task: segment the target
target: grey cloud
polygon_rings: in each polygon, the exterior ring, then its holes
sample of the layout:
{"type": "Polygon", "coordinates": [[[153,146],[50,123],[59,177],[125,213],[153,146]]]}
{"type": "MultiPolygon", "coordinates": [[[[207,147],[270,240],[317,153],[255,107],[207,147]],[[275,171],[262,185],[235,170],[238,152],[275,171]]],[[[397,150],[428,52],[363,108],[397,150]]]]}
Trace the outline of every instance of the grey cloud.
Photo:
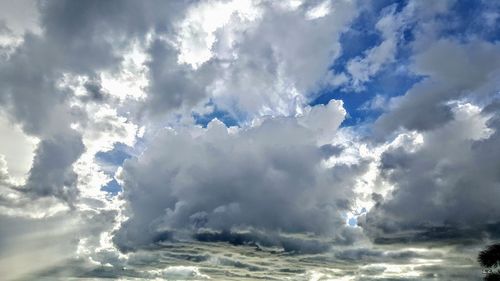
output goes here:
{"type": "MultiPolygon", "coordinates": [[[[25,133],[39,139],[32,166],[25,185],[17,186],[0,184],[0,211],[1,239],[0,276],[7,280],[23,278],[38,279],[33,273],[49,270],[76,258],[77,249],[81,242],[93,252],[100,243],[100,234],[111,227],[118,214],[106,210],[92,211],[76,210],[78,204],[77,175],[73,170],[73,165],[85,150],[81,134],[72,128],[74,123],[85,123],[87,118],[83,109],[72,104],[73,91],[59,84],[65,74],[93,77],[101,70],[115,71],[121,61],[122,52],[134,38],[127,36],[135,32],[143,34],[144,27],[135,27],[132,33],[131,27],[124,24],[135,18],[131,15],[140,10],[117,2],[105,2],[39,1],[41,32],[33,33],[28,30],[22,37],[23,41],[8,54],[0,57],[0,110],[8,116],[13,123],[21,125],[25,133]]],[[[89,264],[81,258],[80,263],[85,267],[89,264]]],[[[111,256],[100,251],[101,256],[111,256]]]]}
{"type": "MultiPolygon", "coordinates": [[[[328,71],[328,68],[341,51],[338,41],[341,34],[356,14],[355,5],[347,1],[338,1],[330,14],[321,19],[309,20],[305,17],[307,4],[294,11],[284,10],[271,3],[263,2],[256,6],[263,11],[261,17],[250,23],[244,23],[238,16],[233,16],[228,24],[215,31],[216,41],[210,50],[214,56],[196,69],[187,64],[178,64],[179,50],[172,43],[179,34],[178,26],[180,21],[173,19],[174,25],[161,33],[165,38],[153,40],[147,50],[149,57],[148,65],[150,79],[149,94],[145,110],[156,115],[171,111],[181,107],[189,108],[211,99],[222,109],[226,110],[235,116],[254,116],[270,114],[285,115],[294,114],[297,106],[304,105],[308,93],[318,88],[328,71]]],[[[180,9],[176,14],[183,14],[184,10],[180,9]]]]}
{"type": "Polygon", "coordinates": [[[161,30],[166,29],[176,15],[182,14],[182,10],[185,5],[182,1],[113,1],[102,2],[93,0],[84,2],[64,1],[40,1],[41,25],[44,30],[44,37],[51,46],[59,50],[56,60],[60,66],[68,70],[80,73],[93,73],[101,69],[116,67],[121,58],[121,52],[125,49],[135,40],[143,41],[148,33],[156,29],[161,30]]]}
{"type": "Polygon", "coordinates": [[[258,250],[262,247],[272,247],[285,252],[297,254],[315,254],[325,252],[330,249],[331,245],[328,241],[319,241],[315,239],[308,239],[305,237],[285,237],[278,234],[258,232],[240,232],[242,233],[226,231],[222,231],[220,232],[199,232],[194,235],[195,239],[201,242],[226,242],[236,246],[240,246],[244,245],[251,246],[255,246],[258,250]]]}
{"type": "Polygon", "coordinates": [[[31,191],[38,195],[45,196],[53,195],[71,202],[77,196],[76,183],[77,176],[71,166],[78,158],[84,150],[84,146],[82,142],[81,137],[75,134],[69,133],[65,135],[58,135],[51,139],[44,139],[38,146],[26,187],[31,191]]]}
{"type": "Polygon", "coordinates": [[[107,95],[104,91],[101,85],[100,81],[88,81],[84,84],[84,88],[87,90],[89,97],[90,100],[101,101],[105,100],[107,95]]]}
{"type": "Polygon", "coordinates": [[[8,110],[22,123],[25,131],[31,134],[40,135],[46,134],[46,131],[51,129],[50,119],[53,115],[54,108],[59,109],[58,107],[65,97],[65,93],[58,90],[55,85],[55,80],[54,69],[50,62],[45,60],[48,56],[46,56],[42,40],[37,36],[28,34],[25,38],[25,43],[16,50],[7,60],[3,62],[0,68],[0,81],[2,81],[2,86],[0,98],[4,105],[3,109],[8,110]]]}
{"type": "Polygon", "coordinates": [[[391,99],[392,108],[375,122],[375,129],[379,136],[401,128],[412,130],[427,130],[436,128],[452,119],[452,113],[448,102],[464,98],[469,98],[475,100],[484,100],[493,95],[498,88],[498,83],[495,79],[500,71],[500,49],[498,44],[475,40],[465,43],[444,39],[432,43],[429,47],[415,55],[413,67],[416,74],[425,76],[423,80],[412,87],[404,96],[391,99]]]}
{"type": "Polygon", "coordinates": [[[74,241],[76,230],[74,220],[66,216],[55,216],[51,218],[34,219],[28,218],[7,216],[2,214],[0,217],[0,224],[3,226],[0,231],[0,273],[3,280],[28,280],[40,272],[59,265],[72,257],[76,249],[74,241]]]}
{"type": "Polygon", "coordinates": [[[80,136],[70,129],[70,123],[76,119],[72,114],[72,110],[67,102],[71,93],[63,89],[58,88],[57,82],[63,71],[69,69],[67,63],[81,71],[85,68],[92,69],[98,67],[97,63],[108,63],[108,61],[96,53],[96,61],[88,60],[83,53],[73,52],[68,46],[75,42],[69,38],[63,42],[59,37],[59,42],[53,38],[55,32],[51,26],[44,26],[47,20],[53,20],[52,16],[48,18],[43,16],[48,11],[42,10],[42,24],[45,28],[40,36],[28,32],[24,36],[24,41],[9,57],[5,58],[0,68],[0,80],[2,84],[0,91],[0,100],[4,101],[2,109],[7,111],[15,120],[21,123],[25,132],[41,139],[34,165],[32,169],[28,185],[30,190],[36,190],[37,194],[47,196],[51,195],[62,196],[66,199],[74,196],[67,194],[76,192],[67,187],[74,187],[76,176],[71,170],[71,165],[83,151],[83,147],[80,136]],[[69,189],[63,193],[62,189],[69,189]],[[79,68],[84,63],[85,67],[79,68]],[[50,168],[55,168],[54,172],[50,168]]]}
{"type": "MultiPolygon", "coordinates": [[[[103,70],[117,71],[124,53],[134,41],[142,41],[150,30],[164,30],[170,22],[166,20],[180,12],[185,4],[180,2],[171,2],[99,1],[74,2],[70,1],[38,1],[40,32],[35,34],[28,29],[24,35],[22,44],[15,48],[11,54],[2,58],[0,69],[0,100],[2,104],[1,110],[6,112],[15,121],[21,124],[25,132],[37,137],[41,140],[27,186],[38,194],[46,196],[62,196],[67,200],[75,196],[76,175],[72,171],[72,165],[79,157],[83,151],[81,136],[70,128],[72,123],[80,122],[85,123],[87,117],[81,108],[70,105],[70,101],[73,96],[72,90],[58,85],[64,74],[81,75],[92,78],[98,77],[98,73],[103,70]]],[[[84,85],[94,100],[102,100],[103,94],[99,85],[91,81],[84,85]]]]}
{"type": "MultiPolygon", "coordinates": [[[[71,122],[76,119],[72,114],[72,110],[66,102],[69,93],[56,87],[56,68],[50,60],[51,55],[44,56],[47,50],[42,39],[34,35],[27,34],[25,38],[25,43],[16,50],[5,63],[0,66],[0,80],[2,84],[0,91],[0,98],[4,103],[3,110],[7,111],[14,119],[22,125],[24,131],[41,139],[37,153],[35,164],[32,169],[30,189],[39,190],[44,189],[45,191],[37,194],[62,196],[63,183],[73,187],[76,178],[70,175],[71,165],[79,156],[83,150],[81,139],[70,127],[71,122]],[[50,171],[50,167],[56,167],[56,171],[50,171]],[[55,194],[48,194],[49,190],[55,194]],[[45,153],[50,149],[50,153],[45,153]]],[[[65,195],[65,199],[70,198],[65,195]]]]}
{"type": "MultiPolygon", "coordinates": [[[[262,2],[263,18],[236,36],[232,50],[239,55],[234,59],[226,57],[224,37],[230,26],[216,30],[215,56],[196,69],[177,63],[178,50],[171,41],[176,35],[176,27],[190,1],[39,1],[41,33],[26,33],[22,44],[7,56],[0,57],[0,110],[4,111],[29,134],[41,139],[25,186],[14,188],[0,166],[0,225],[7,226],[0,229],[0,269],[8,270],[12,256],[17,264],[40,264],[41,277],[69,276],[96,278],[113,277],[152,278],[160,275],[147,272],[152,267],[165,268],[172,264],[199,264],[216,277],[241,278],[265,278],[272,272],[279,278],[308,279],[314,266],[328,268],[334,261],[343,274],[381,275],[387,269],[383,266],[368,268],[354,261],[369,262],[382,261],[395,264],[411,263],[415,259],[439,259],[443,256],[404,251],[387,253],[371,249],[354,250],[348,247],[364,239],[361,228],[346,228],[342,212],[352,210],[353,188],[371,163],[348,165],[337,164],[333,169],[322,166],[325,159],[343,154],[344,147],[327,144],[346,113],[339,107],[314,107],[307,117],[266,119],[261,125],[229,133],[222,124],[213,121],[206,131],[195,129],[162,130],[141,156],[126,161],[119,179],[123,181],[124,193],[115,199],[126,200],[125,212],[130,218],[116,232],[114,242],[124,250],[143,248],[156,251],[135,254],[146,256],[124,262],[115,251],[99,248],[102,231],[110,231],[119,216],[115,210],[104,210],[104,203],[91,197],[80,203],[93,210],[65,210],[54,197],[65,200],[75,207],[77,176],[72,166],[85,150],[81,134],[72,128],[74,123],[126,136],[126,129],[112,126],[114,115],[92,123],[84,108],[73,105],[74,92],[70,89],[57,85],[64,73],[91,79],[83,86],[95,103],[108,102],[97,77],[101,70],[118,71],[124,55],[134,43],[145,49],[150,83],[144,109],[155,116],[181,108],[188,109],[211,97],[231,111],[235,106],[252,113],[267,107],[283,116],[293,112],[307,93],[315,90],[340,52],[339,37],[356,14],[355,1],[336,2],[331,13],[322,18],[307,21],[305,11],[320,2],[307,3],[292,11],[280,10],[268,2],[262,2]],[[79,244],[101,263],[113,263],[114,268],[96,268],[71,257],[79,244]],[[60,208],[65,215],[39,219],[26,217],[49,216],[60,208]],[[75,229],[62,233],[68,220],[75,229]],[[132,269],[118,267],[131,264],[132,269]],[[82,220],[73,222],[69,217],[82,220]]],[[[498,92],[499,57],[498,44],[469,39],[464,42],[440,40],[421,50],[415,45],[413,72],[426,77],[404,96],[390,101],[391,107],[377,122],[376,130],[383,135],[402,128],[424,131],[424,142],[419,149],[391,148],[382,156],[381,177],[397,188],[387,199],[373,193],[377,205],[358,222],[376,243],[389,247],[394,243],[427,243],[432,246],[457,242],[467,243],[500,238],[500,210],[498,206],[500,121],[498,103],[489,102],[498,92]],[[492,134],[479,139],[478,118],[466,122],[456,116],[452,102],[464,98],[486,106],[481,114],[492,134]]],[[[421,266],[419,270],[425,273],[419,280],[473,278],[474,274],[460,268],[464,263],[446,257],[457,272],[441,267],[421,266]]],[[[20,269],[13,277],[30,273],[20,269]]],[[[378,280],[398,280],[394,278],[376,276],[378,280]]],[[[236,18],[231,25],[240,25],[236,18]]]]}
{"type": "Polygon", "coordinates": [[[326,16],[313,20],[309,20],[303,15],[305,6],[296,11],[285,13],[274,10],[267,11],[259,28],[249,35],[242,44],[244,55],[255,55],[255,49],[263,51],[267,49],[272,52],[274,59],[265,61],[279,63],[275,66],[276,70],[282,67],[286,75],[295,83],[297,88],[302,92],[313,89],[315,85],[326,73],[329,67],[341,52],[341,47],[338,42],[340,35],[347,29],[349,24],[357,14],[355,4],[347,1],[336,1],[331,10],[326,16]]]}
{"type": "Polygon", "coordinates": [[[340,166],[330,169],[321,166],[322,154],[315,142],[314,132],[298,124],[295,118],[266,119],[261,126],[243,130],[235,134],[227,134],[225,126],[213,121],[206,132],[197,137],[190,136],[188,132],[162,132],[139,158],[126,161],[122,178],[131,219],[124,223],[115,240],[119,245],[142,246],[153,242],[153,238],[162,233],[207,229],[222,231],[253,229],[261,231],[292,233],[312,233],[320,236],[332,234],[345,223],[338,212],[349,207],[354,176],[365,171],[366,165],[340,166]]]}
{"type": "Polygon", "coordinates": [[[5,20],[0,19],[0,35],[7,36],[12,36],[13,34],[12,30],[9,28],[5,21],[5,20]]]}
{"type": "Polygon", "coordinates": [[[500,209],[498,204],[500,179],[498,173],[500,152],[498,145],[500,134],[499,118],[497,110],[498,106],[495,102],[480,113],[462,116],[456,112],[451,122],[425,134],[423,145],[414,152],[400,147],[385,152],[382,158],[382,169],[384,177],[396,186],[393,194],[380,203],[366,215],[366,222],[364,226],[377,243],[398,243],[435,241],[468,243],[488,238],[497,239],[500,235],[498,231],[500,209]],[[492,135],[481,137],[482,126],[488,126],[492,135]],[[480,118],[486,118],[488,122],[484,123],[480,118]]]}
{"type": "MultiPolygon", "coordinates": [[[[237,36],[232,48],[238,55],[237,59],[228,61],[224,56],[224,51],[214,46],[215,57],[195,70],[187,65],[177,64],[178,51],[172,44],[178,34],[178,25],[189,3],[182,1],[147,1],[139,3],[135,1],[86,1],[82,3],[74,3],[70,1],[40,1],[39,6],[43,38],[36,49],[43,53],[43,62],[49,65],[56,65],[61,70],[92,76],[104,69],[116,69],[122,58],[122,54],[133,41],[146,48],[149,59],[147,63],[150,81],[147,100],[144,110],[157,115],[184,107],[191,107],[213,96],[231,112],[235,104],[252,114],[256,110],[289,104],[279,111],[294,110],[296,99],[291,87],[297,87],[300,96],[313,89],[326,73],[331,62],[340,53],[340,47],[336,42],[348,23],[356,14],[354,4],[340,0],[330,14],[323,18],[309,21],[304,16],[306,5],[295,11],[283,12],[269,3],[260,4],[260,8],[265,9],[264,18],[237,36]],[[219,88],[220,80],[224,80],[224,88],[219,88]],[[152,39],[146,39],[147,34],[154,34],[152,39]]],[[[224,40],[224,27],[217,34],[218,44],[224,40]]]]}
{"type": "Polygon", "coordinates": [[[324,154],[324,158],[327,159],[331,157],[332,156],[338,156],[344,149],[344,147],[337,145],[325,144],[320,147],[321,152],[324,154]]]}
{"type": "Polygon", "coordinates": [[[63,47],[62,52],[57,57],[62,67],[69,71],[86,74],[91,76],[103,69],[113,70],[117,69],[124,53],[135,43],[145,48],[149,59],[146,65],[149,70],[150,84],[148,88],[148,101],[144,109],[155,114],[174,110],[184,105],[192,106],[206,96],[204,89],[207,83],[202,82],[200,71],[193,71],[187,66],[177,64],[177,50],[170,44],[157,37],[164,37],[171,41],[175,35],[175,25],[180,19],[189,3],[185,1],[89,1],[81,2],[63,1],[57,2],[47,1],[41,3],[42,21],[47,40],[57,47],[63,47]],[[147,38],[148,34],[153,34],[151,44],[147,38]]]}
{"type": "Polygon", "coordinates": [[[147,63],[149,70],[150,85],[147,105],[146,109],[154,114],[160,114],[184,106],[189,106],[193,107],[198,102],[207,97],[206,87],[213,78],[215,69],[209,64],[205,64],[195,71],[191,67],[187,65],[177,63],[177,50],[170,44],[162,40],[153,40],[148,49],[149,59],[147,63]]]}
{"type": "MultiPolygon", "coordinates": [[[[108,230],[111,221],[115,219],[116,213],[103,211],[99,214],[92,212],[81,212],[73,210],[67,211],[63,210],[53,214],[44,215],[48,208],[52,208],[57,201],[38,200],[24,200],[23,205],[16,206],[6,212],[5,204],[1,203],[0,225],[5,226],[0,229],[0,273],[3,280],[66,280],[70,277],[82,276],[95,269],[95,264],[89,262],[79,248],[81,242],[85,241],[85,250],[94,251],[99,244],[100,235],[104,230],[108,230]],[[29,209],[33,209],[33,217],[25,216],[29,209]]],[[[116,265],[120,264],[109,256],[104,258],[105,252],[101,250],[93,257],[106,263],[111,262],[116,265]]]]}

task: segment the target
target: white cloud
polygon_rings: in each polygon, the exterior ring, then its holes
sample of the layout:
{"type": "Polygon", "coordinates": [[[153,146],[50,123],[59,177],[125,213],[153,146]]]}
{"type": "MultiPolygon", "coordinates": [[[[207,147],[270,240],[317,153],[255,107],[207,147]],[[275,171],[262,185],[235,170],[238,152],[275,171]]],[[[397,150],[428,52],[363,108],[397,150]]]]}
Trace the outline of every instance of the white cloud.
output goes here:
{"type": "MultiPolygon", "coordinates": [[[[215,77],[215,81],[209,86],[208,92],[212,94],[216,103],[225,109],[234,112],[235,108],[251,118],[255,116],[269,115],[274,116],[292,116],[302,111],[302,107],[307,103],[309,94],[319,88],[322,82],[327,78],[328,68],[340,54],[341,49],[338,42],[341,34],[356,14],[355,5],[349,1],[336,1],[334,9],[326,15],[315,20],[308,20],[303,9],[295,9],[289,10],[267,5],[261,20],[253,26],[241,31],[232,45],[233,56],[225,56],[226,51],[219,53],[220,49],[214,49],[215,57],[223,59],[219,74],[215,77]]],[[[221,30],[221,36],[232,30],[230,26],[221,30]]],[[[237,27],[240,22],[235,22],[237,27]]]]}
{"type": "Polygon", "coordinates": [[[306,12],[306,18],[312,20],[316,19],[321,18],[329,14],[332,7],[331,6],[331,2],[330,0],[326,0],[306,12]]]}
{"type": "Polygon", "coordinates": [[[257,1],[247,0],[235,0],[231,1],[215,1],[201,2],[190,7],[187,12],[186,16],[179,26],[178,45],[179,51],[179,55],[178,59],[179,63],[185,63],[189,64],[195,69],[210,59],[213,55],[212,48],[217,39],[215,32],[230,22],[232,17],[238,17],[239,21],[243,24],[257,20],[260,16],[261,12],[258,6],[256,6],[257,1]]]}
{"type": "Polygon", "coordinates": [[[150,272],[153,276],[162,278],[166,278],[166,280],[197,280],[212,279],[207,275],[201,273],[197,267],[193,266],[170,266],[162,270],[155,270],[150,272]]]}
{"type": "Polygon", "coordinates": [[[385,14],[379,19],[375,26],[376,30],[381,33],[382,41],[379,45],[365,51],[363,55],[350,60],[347,64],[347,71],[351,77],[352,81],[353,87],[358,89],[362,88],[364,83],[370,80],[370,78],[381,70],[384,65],[394,62],[400,37],[401,30],[404,26],[407,20],[408,14],[407,12],[395,13],[395,6],[394,6],[386,10],[385,14]]]}

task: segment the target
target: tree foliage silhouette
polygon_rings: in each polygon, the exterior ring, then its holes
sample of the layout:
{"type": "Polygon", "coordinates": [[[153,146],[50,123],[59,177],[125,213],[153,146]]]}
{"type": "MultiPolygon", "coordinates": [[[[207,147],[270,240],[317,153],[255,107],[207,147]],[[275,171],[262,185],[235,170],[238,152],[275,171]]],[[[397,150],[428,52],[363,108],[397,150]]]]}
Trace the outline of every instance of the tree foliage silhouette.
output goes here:
{"type": "Polygon", "coordinates": [[[500,264],[500,244],[494,244],[489,246],[484,250],[481,251],[478,256],[478,261],[482,267],[486,269],[486,274],[484,278],[485,281],[500,281],[500,274],[499,270],[500,264]]]}

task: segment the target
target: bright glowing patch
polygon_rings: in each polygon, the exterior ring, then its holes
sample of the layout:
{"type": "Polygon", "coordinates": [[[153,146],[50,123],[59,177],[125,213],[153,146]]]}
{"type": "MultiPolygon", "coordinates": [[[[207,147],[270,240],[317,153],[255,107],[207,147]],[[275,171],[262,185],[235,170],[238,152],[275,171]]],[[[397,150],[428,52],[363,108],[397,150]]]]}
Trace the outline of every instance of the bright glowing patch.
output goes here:
{"type": "Polygon", "coordinates": [[[331,4],[330,0],[327,0],[309,10],[306,14],[306,18],[310,20],[321,18],[329,14],[331,10],[331,4]]]}
{"type": "Polygon", "coordinates": [[[19,126],[12,123],[4,116],[0,115],[0,155],[4,156],[6,162],[9,175],[14,183],[18,184],[22,184],[26,178],[27,174],[31,167],[34,155],[34,151],[38,142],[38,139],[25,135],[19,126]]]}
{"type": "Polygon", "coordinates": [[[243,21],[253,21],[259,16],[259,9],[255,7],[252,1],[248,0],[234,0],[229,2],[214,1],[206,2],[202,2],[189,10],[184,20],[180,25],[180,30],[178,38],[179,50],[178,62],[188,64],[195,69],[212,57],[212,46],[216,41],[216,37],[214,33],[228,23],[234,15],[243,21]]]}
{"type": "Polygon", "coordinates": [[[140,100],[146,97],[145,89],[148,85],[149,82],[147,78],[147,68],[144,64],[147,58],[143,50],[141,50],[138,46],[134,46],[129,53],[125,54],[121,70],[119,73],[114,74],[105,72],[101,73],[102,86],[105,91],[111,95],[119,98],[122,100],[129,98],[137,100],[140,100]]]}

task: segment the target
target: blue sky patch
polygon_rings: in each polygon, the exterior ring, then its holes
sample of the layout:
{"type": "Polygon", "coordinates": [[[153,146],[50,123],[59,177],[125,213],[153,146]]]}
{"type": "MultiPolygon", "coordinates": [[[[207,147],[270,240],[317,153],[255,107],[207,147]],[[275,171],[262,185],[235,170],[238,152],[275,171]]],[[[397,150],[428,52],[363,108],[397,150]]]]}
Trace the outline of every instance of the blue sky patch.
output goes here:
{"type": "Polygon", "coordinates": [[[123,190],[121,186],[116,180],[117,179],[113,179],[106,184],[106,185],[101,188],[101,191],[104,191],[109,193],[114,196],[121,192],[123,190]]]}
{"type": "Polygon", "coordinates": [[[213,111],[209,113],[205,114],[201,114],[194,112],[192,114],[196,124],[200,125],[205,128],[210,122],[211,121],[216,118],[222,122],[228,127],[234,126],[238,126],[238,121],[232,114],[227,111],[218,108],[217,106],[210,102],[206,105],[212,105],[213,107],[213,111]]]}
{"type": "Polygon", "coordinates": [[[105,173],[109,175],[114,175],[118,166],[121,166],[125,160],[132,157],[130,151],[132,148],[122,143],[116,143],[113,149],[109,151],[105,152],[98,152],[95,156],[96,159],[105,173]]]}
{"type": "Polygon", "coordinates": [[[348,113],[348,117],[342,122],[342,127],[351,126],[375,119],[383,112],[379,110],[372,110],[365,108],[366,103],[374,98],[378,95],[388,98],[402,95],[416,83],[421,80],[421,77],[416,76],[406,73],[394,71],[394,68],[386,68],[381,71],[365,84],[365,89],[359,92],[351,91],[339,88],[326,88],[322,89],[315,94],[316,98],[311,101],[310,105],[313,106],[319,104],[326,104],[333,99],[344,101],[344,107],[348,113]]]}

